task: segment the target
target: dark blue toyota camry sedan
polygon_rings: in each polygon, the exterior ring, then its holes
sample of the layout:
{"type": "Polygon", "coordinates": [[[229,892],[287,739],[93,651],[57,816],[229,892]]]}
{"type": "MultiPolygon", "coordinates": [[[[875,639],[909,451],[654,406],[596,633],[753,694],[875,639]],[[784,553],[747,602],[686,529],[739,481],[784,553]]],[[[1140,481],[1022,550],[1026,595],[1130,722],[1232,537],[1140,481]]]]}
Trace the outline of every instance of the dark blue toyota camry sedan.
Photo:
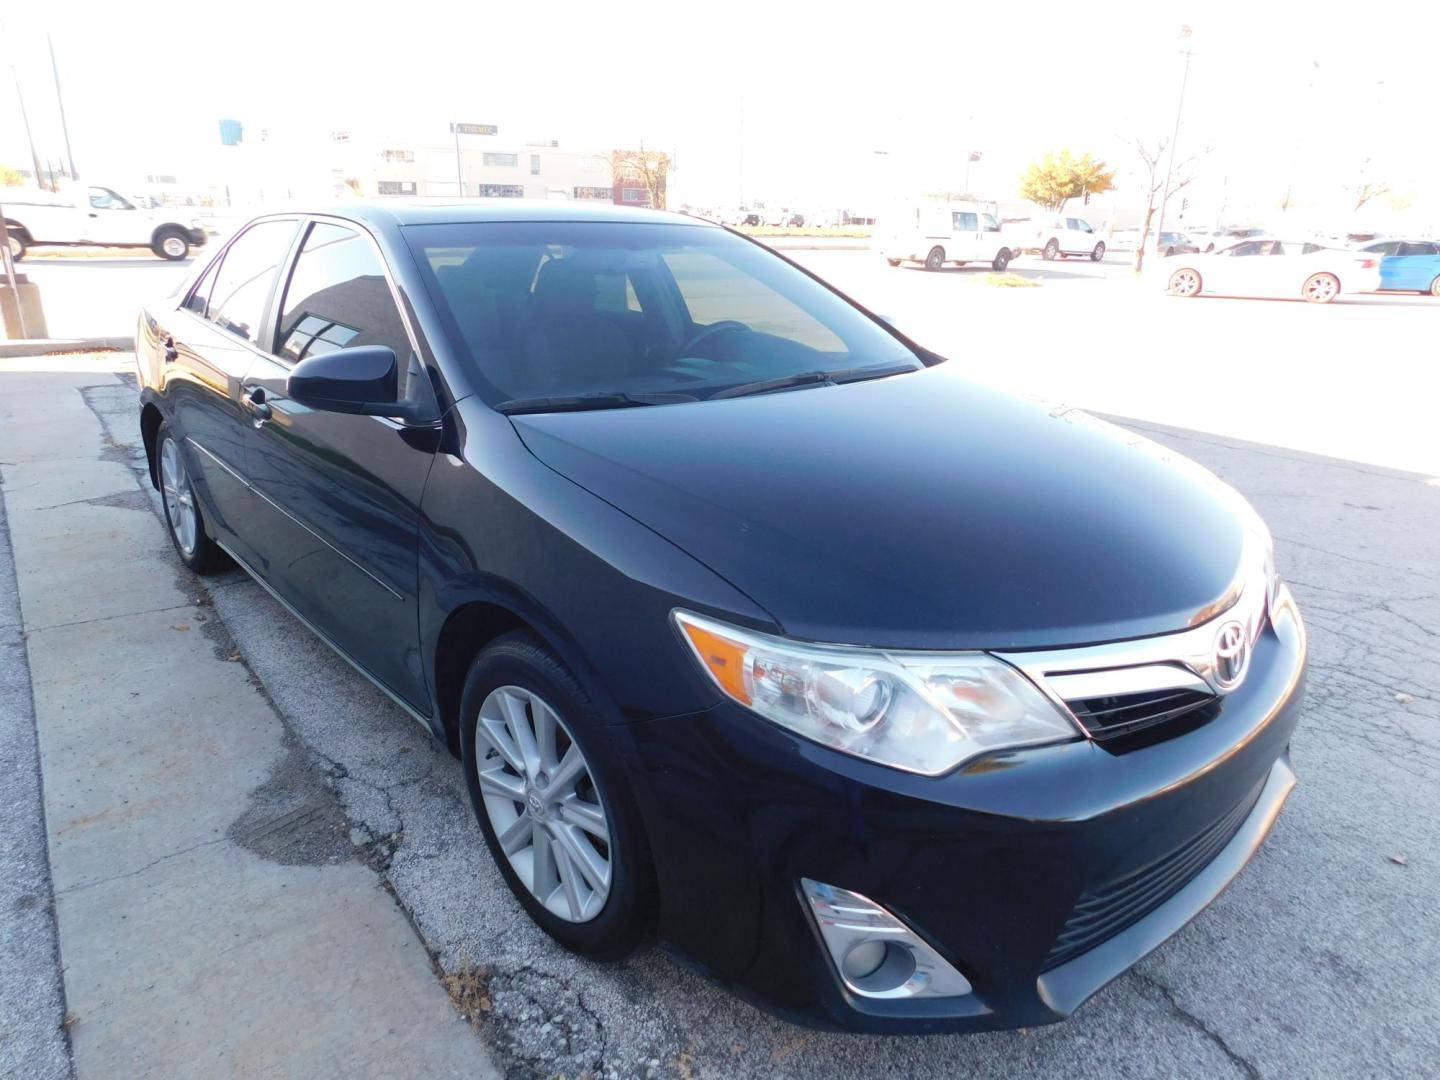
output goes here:
{"type": "Polygon", "coordinates": [[[1161,447],[1074,410],[1044,408],[966,382],[942,360],[801,268],[744,237],[694,219],[604,205],[499,203],[389,204],[259,217],[211,256],[172,300],[144,311],[137,331],[141,432],[179,559],[199,574],[237,563],[462,759],[474,809],[498,868],[532,919],[567,947],[598,958],[622,957],[653,931],[713,979],[800,1022],[876,1031],[974,1030],[1058,1021],[1185,924],[1224,888],[1262,842],[1295,782],[1287,754],[1303,691],[1307,639],[1295,603],[1275,572],[1270,533],[1245,501],[1206,471],[1161,447]]]}

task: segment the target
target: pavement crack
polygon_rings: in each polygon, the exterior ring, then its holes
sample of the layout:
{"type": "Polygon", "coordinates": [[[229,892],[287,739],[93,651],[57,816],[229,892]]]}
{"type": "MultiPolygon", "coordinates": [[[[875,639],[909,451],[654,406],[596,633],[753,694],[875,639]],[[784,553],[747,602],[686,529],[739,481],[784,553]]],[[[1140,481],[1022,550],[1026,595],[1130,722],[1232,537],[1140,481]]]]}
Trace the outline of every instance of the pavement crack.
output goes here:
{"type": "Polygon", "coordinates": [[[55,892],[57,897],[112,882],[137,876],[159,864],[202,848],[227,841],[228,837],[222,836],[213,839],[199,842],[159,857],[131,871],[73,885],[55,892]]]}
{"type": "Polygon", "coordinates": [[[1158,992],[1178,1019],[1188,1027],[1200,1033],[1209,1041],[1250,1080],[1261,1080],[1262,1075],[1257,1067],[1242,1055],[1232,1048],[1223,1036],[1198,1017],[1184,1008],[1178,1001],[1172,990],[1150,975],[1137,970],[1132,972],[1138,980],[1158,992]]]}
{"type": "Polygon", "coordinates": [[[194,608],[194,604],[187,602],[178,604],[118,613],[106,616],[27,627],[27,633],[31,634],[43,631],[80,626],[99,622],[169,611],[194,608]]]}

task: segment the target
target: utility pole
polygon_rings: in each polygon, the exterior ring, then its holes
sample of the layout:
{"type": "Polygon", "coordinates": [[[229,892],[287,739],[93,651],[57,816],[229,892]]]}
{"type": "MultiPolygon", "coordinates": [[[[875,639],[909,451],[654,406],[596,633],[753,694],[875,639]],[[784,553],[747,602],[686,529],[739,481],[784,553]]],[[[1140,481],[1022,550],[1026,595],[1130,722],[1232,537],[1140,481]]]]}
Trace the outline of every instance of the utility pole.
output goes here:
{"type": "MultiPolygon", "coordinates": [[[[1187,47],[1184,51],[1185,58],[1174,129],[1170,143],[1155,240],[1157,254],[1161,249],[1161,238],[1163,231],[1175,160],[1189,70],[1192,53],[1187,47]]],[[[1190,27],[1184,26],[1180,35],[1182,39],[1188,39],[1191,34],[1190,27]]]]}
{"type": "Polygon", "coordinates": [[[14,79],[18,102],[32,159],[32,164],[35,181],[37,186],[44,188],[41,176],[41,168],[40,163],[33,139],[19,79],[15,68],[12,63],[12,75],[14,79]]]}
{"type": "Polygon", "coordinates": [[[457,192],[460,197],[464,197],[464,190],[462,160],[459,126],[458,122],[453,122],[451,126],[454,134],[456,159],[457,177],[457,192]]]}
{"type": "Polygon", "coordinates": [[[66,160],[70,178],[72,182],[78,180],[68,133],[68,129],[56,59],[51,36],[47,31],[47,43],[49,50],[56,93],[60,120],[66,153],[66,160]]]}

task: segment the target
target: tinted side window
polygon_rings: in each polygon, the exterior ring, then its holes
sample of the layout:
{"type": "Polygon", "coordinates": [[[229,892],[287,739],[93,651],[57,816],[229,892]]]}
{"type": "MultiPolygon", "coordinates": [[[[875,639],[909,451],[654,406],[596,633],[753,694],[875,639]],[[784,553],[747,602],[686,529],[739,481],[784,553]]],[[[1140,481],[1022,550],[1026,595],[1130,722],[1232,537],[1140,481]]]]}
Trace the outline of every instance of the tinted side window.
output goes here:
{"type": "Polygon", "coordinates": [[[257,342],[265,303],[294,234],[294,221],[269,221],[254,225],[234,241],[227,250],[220,265],[209,300],[209,317],[221,327],[251,342],[257,342]]]}
{"type": "Polygon", "coordinates": [[[1404,242],[1399,245],[1398,254],[1402,256],[1432,255],[1436,253],[1436,245],[1428,242],[1404,242]]]}
{"type": "Polygon", "coordinates": [[[1228,250],[1227,254],[1234,257],[1256,255],[1261,254],[1264,246],[1261,242],[1255,241],[1249,241],[1236,245],[1228,250]]]}
{"type": "Polygon", "coordinates": [[[403,371],[412,350],[380,260],[369,240],[355,230],[327,223],[316,223],[310,228],[285,291],[277,352],[289,363],[351,346],[378,345],[393,349],[403,371]]]}
{"type": "Polygon", "coordinates": [[[221,264],[223,257],[210,266],[196,286],[184,306],[189,310],[203,317],[206,313],[207,306],[216,276],[221,264]]]}

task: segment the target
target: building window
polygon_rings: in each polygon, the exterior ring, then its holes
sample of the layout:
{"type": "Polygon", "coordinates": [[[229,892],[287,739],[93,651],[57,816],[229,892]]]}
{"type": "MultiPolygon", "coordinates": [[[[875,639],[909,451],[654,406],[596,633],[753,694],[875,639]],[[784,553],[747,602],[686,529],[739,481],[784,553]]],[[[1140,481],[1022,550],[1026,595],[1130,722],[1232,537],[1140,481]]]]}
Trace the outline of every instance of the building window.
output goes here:
{"type": "Polygon", "coordinates": [[[591,199],[609,201],[613,200],[613,189],[609,187],[577,186],[573,188],[573,198],[578,200],[591,199]]]}
{"type": "Polygon", "coordinates": [[[414,162],[414,152],[410,150],[392,149],[382,150],[381,155],[383,160],[393,162],[414,162]]]}
{"type": "Polygon", "coordinates": [[[483,164],[487,166],[502,166],[513,167],[518,164],[518,155],[514,153],[490,152],[483,152],[483,164]]]}
{"type": "Polygon", "coordinates": [[[530,154],[530,169],[531,175],[539,175],[541,171],[541,158],[539,154],[530,154]]]}
{"type": "Polygon", "coordinates": [[[403,195],[414,196],[416,192],[416,183],[412,181],[382,181],[377,181],[377,194],[382,195],[403,195]]]}
{"type": "Polygon", "coordinates": [[[626,203],[648,204],[649,200],[648,191],[644,188],[626,187],[622,189],[622,201],[626,203]]]}
{"type": "Polygon", "coordinates": [[[493,198],[523,198],[524,190],[522,185],[482,184],[478,186],[480,197],[493,198]]]}

